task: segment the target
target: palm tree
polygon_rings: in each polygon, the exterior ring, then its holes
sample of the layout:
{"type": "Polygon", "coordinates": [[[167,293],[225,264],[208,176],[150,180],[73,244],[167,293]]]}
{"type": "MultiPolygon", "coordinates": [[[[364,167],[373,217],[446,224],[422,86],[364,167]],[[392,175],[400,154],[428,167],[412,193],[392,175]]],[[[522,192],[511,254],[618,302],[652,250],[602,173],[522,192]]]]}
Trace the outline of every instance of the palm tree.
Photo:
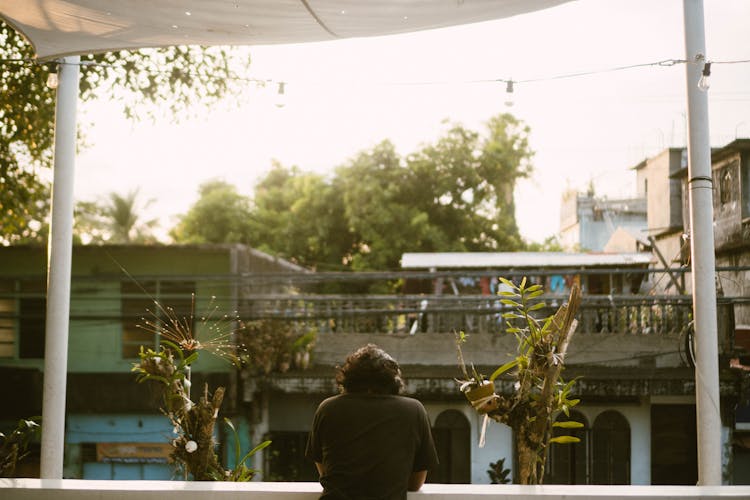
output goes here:
{"type": "Polygon", "coordinates": [[[158,222],[157,218],[141,222],[140,212],[147,208],[155,200],[149,200],[144,203],[139,203],[138,197],[139,189],[137,188],[124,195],[113,192],[109,194],[106,202],[81,202],[77,204],[76,223],[77,234],[85,242],[134,243],[154,243],[157,239],[152,233],[158,222]]]}

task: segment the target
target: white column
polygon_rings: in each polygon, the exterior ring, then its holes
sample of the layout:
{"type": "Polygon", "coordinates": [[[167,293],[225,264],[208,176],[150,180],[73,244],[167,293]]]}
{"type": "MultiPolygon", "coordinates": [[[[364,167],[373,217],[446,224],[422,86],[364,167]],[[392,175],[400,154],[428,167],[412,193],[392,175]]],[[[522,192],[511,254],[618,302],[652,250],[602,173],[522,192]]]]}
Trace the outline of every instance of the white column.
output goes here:
{"type": "Polygon", "coordinates": [[[696,387],[698,470],[698,485],[720,485],[722,457],[719,387],[717,317],[715,279],[715,257],[713,227],[713,212],[710,144],[707,94],[697,88],[705,58],[705,44],[703,0],[683,0],[685,33],[688,110],[688,174],[690,209],[692,282],[695,335],[696,365],[695,371],[696,387]]]}
{"type": "Polygon", "coordinates": [[[41,452],[41,479],[62,479],[63,463],[68,339],[72,253],[72,237],[74,194],[74,167],[76,148],[76,113],[79,85],[79,56],[63,58],[58,66],[58,82],[55,121],[54,171],[53,179],[50,230],[48,244],[47,306],[45,334],[45,347],[41,452]]]}

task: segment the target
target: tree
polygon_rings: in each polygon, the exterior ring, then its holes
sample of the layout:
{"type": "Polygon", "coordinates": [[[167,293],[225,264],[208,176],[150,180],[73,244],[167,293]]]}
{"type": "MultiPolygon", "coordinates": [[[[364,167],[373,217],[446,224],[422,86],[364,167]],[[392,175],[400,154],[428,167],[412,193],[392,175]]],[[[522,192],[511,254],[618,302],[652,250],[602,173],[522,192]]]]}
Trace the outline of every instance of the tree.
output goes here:
{"type": "Polygon", "coordinates": [[[258,248],[309,268],[328,270],[342,270],[350,257],[353,241],[344,216],[341,194],[319,174],[301,172],[297,167],[287,168],[275,162],[268,175],[256,185],[254,192],[252,242],[258,248]]]}
{"type": "Polygon", "coordinates": [[[201,198],[171,234],[178,241],[242,242],[310,268],[332,270],[397,270],[403,252],[472,251],[513,251],[524,247],[516,223],[513,196],[516,180],[529,175],[531,155],[527,139],[529,129],[511,115],[503,114],[489,120],[485,135],[454,124],[436,143],[402,159],[390,141],[383,141],[370,150],[360,152],[346,163],[338,167],[330,180],[321,175],[274,163],[270,171],[255,187],[249,215],[245,210],[245,199],[235,211],[238,194],[224,183],[221,193],[211,194],[202,190],[201,198]]]}
{"type": "Polygon", "coordinates": [[[202,184],[199,188],[199,198],[186,214],[180,217],[178,224],[170,231],[170,236],[178,243],[249,243],[251,220],[250,202],[249,198],[237,192],[236,187],[224,181],[218,180],[211,180],[202,184]]]}
{"type": "Polygon", "coordinates": [[[76,209],[75,233],[85,243],[100,243],[104,242],[125,244],[132,243],[153,243],[157,241],[153,231],[157,224],[157,219],[141,220],[140,212],[147,208],[154,200],[149,200],[144,203],[139,203],[138,198],[139,189],[134,189],[124,196],[114,192],[110,193],[106,202],[78,202],[76,209]]]}
{"type": "Polygon", "coordinates": [[[403,252],[472,251],[514,251],[523,247],[515,218],[514,192],[516,180],[530,174],[530,160],[533,155],[528,145],[529,129],[511,115],[501,114],[489,120],[484,135],[454,123],[438,141],[400,160],[389,142],[382,143],[369,152],[361,153],[346,165],[338,169],[335,184],[343,199],[349,228],[357,239],[351,268],[361,270],[385,270],[398,268],[403,252]]]}
{"type": "MultiPolygon", "coordinates": [[[[30,225],[43,226],[45,214],[39,212],[38,207],[48,195],[47,184],[39,173],[51,166],[55,107],[55,92],[46,86],[47,75],[55,68],[55,62],[37,63],[30,44],[8,24],[0,20],[0,162],[0,242],[11,243],[37,235],[30,225]]],[[[232,67],[241,68],[249,63],[247,57],[239,50],[217,47],[180,46],[131,52],[120,51],[82,57],[80,88],[81,100],[92,100],[105,93],[108,99],[119,100],[127,117],[134,119],[152,116],[155,109],[168,109],[174,118],[182,117],[197,102],[208,107],[214,105],[220,98],[238,93],[244,84],[233,78],[232,67]]]]}
{"type": "Polygon", "coordinates": [[[334,185],[344,204],[344,214],[354,242],[350,266],[354,270],[385,270],[397,268],[402,252],[409,250],[418,251],[430,246],[439,247],[439,229],[435,228],[420,198],[414,194],[419,189],[414,185],[419,183],[416,173],[402,161],[389,141],[383,141],[371,150],[359,153],[347,164],[337,169],[334,185]]]}

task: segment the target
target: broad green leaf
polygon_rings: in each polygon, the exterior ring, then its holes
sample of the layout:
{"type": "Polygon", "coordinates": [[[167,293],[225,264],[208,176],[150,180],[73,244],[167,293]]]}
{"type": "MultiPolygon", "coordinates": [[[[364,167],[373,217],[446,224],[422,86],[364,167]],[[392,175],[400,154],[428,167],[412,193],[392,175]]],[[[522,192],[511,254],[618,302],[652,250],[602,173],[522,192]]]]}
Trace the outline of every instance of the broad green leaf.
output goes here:
{"type": "Polygon", "coordinates": [[[490,381],[494,381],[497,377],[511,368],[515,367],[519,361],[518,359],[515,359],[507,363],[506,363],[495,370],[492,374],[489,379],[490,381]]]}
{"type": "Polygon", "coordinates": [[[559,421],[553,423],[553,427],[566,428],[580,428],[584,427],[584,424],[580,422],[574,421],[559,421]]]}
{"type": "Polygon", "coordinates": [[[269,446],[272,442],[273,441],[267,440],[266,440],[255,447],[251,450],[244,456],[240,462],[242,464],[251,456],[258,452],[259,451],[269,446]]]}
{"type": "Polygon", "coordinates": [[[571,444],[580,442],[580,439],[576,437],[572,436],[558,436],[550,439],[550,442],[561,444],[571,444]]]}

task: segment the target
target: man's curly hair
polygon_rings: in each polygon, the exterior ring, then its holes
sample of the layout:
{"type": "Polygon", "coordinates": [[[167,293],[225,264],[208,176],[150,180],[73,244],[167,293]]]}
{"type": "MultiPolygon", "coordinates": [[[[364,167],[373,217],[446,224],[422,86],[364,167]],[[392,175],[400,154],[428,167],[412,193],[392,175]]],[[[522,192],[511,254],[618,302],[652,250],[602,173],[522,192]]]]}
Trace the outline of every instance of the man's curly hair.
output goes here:
{"type": "Polygon", "coordinates": [[[367,344],[349,355],[346,359],[343,367],[337,367],[336,382],[344,392],[353,393],[371,392],[381,394],[399,394],[404,386],[399,365],[389,354],[374,344],[367,344]]]}

